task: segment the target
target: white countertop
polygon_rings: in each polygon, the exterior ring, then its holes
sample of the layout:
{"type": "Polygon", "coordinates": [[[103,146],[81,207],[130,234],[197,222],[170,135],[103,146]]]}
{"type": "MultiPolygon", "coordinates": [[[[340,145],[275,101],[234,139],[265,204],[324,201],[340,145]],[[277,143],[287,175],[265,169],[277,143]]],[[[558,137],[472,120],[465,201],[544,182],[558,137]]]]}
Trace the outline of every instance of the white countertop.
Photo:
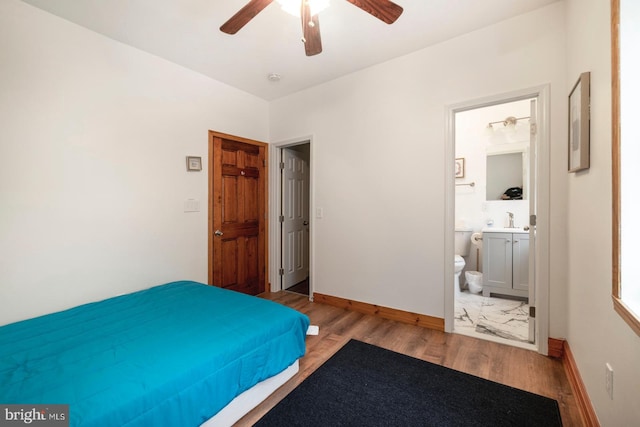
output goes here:
{"type": "Polygon", "coordinates": [[[481,232],[486,232],[507,233],[528,233],[528,231],[525,231],[523,227],[516,227],[512,228],[504,227],[484,227],[481,232]]]}

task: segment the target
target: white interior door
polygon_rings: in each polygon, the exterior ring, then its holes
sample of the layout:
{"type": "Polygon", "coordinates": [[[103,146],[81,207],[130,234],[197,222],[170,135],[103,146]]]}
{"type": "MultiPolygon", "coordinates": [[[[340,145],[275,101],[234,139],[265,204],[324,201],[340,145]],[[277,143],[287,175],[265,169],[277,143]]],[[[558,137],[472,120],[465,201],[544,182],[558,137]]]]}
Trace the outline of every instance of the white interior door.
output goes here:
{"type": "Polygon", "coordinates": [[[308,152],[285,147],[282,151],[282,213],[280,218],[282,227],[282,286],[285,290],[306,279],[309,274],[309,165],[308,152]]]}
{"type": "Polygon", "coordinates": [[[529,211],[530,215],[529,226],[529,288],[528,286],[529,294],[529,341],[535,344],[536,326],[535,310],[536,306],[536,289],[537,283],[535,274],[536,272],[536,217],[537,207],[536,203],[537,197],[537,191],[536,187],[538,166],[537,165],[538,152],[537,137],[537,99],[530,100],[530,151],[529,174],[529,211]]]}

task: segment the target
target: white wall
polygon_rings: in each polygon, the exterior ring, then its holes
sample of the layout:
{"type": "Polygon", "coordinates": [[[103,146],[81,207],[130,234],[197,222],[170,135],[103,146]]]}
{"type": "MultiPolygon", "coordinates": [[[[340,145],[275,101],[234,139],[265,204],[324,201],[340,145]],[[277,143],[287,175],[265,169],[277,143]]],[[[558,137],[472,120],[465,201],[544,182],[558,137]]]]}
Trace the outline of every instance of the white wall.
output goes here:
{"type": "Polygon", "coordinates": [[[261,140],[268,138],[268,103],[168,62],[106,38],[16,0],[0,1],[0,261],[0,325],[86,302],[179,279],[207,281],[207,131],[211,129],[261,140]],[[185,155],[203,156],[204,171],[186,173],[185,155]],[[201,201],[201,213],[183,213],[183,202],[190,197],[201,201]]]}
{"type": "MultiPolygon", "coordinates": [[[[611,126],[610,0],[566,0],[568,44],[567,94],[581,72],[591,71],[591,167],[587,171],[565,175],[568,186],[568,217],[572,220],[567,222],[568,248],[568,329],[567,338],[602,426],[618,426],[637,425],[640,418],[640,407],[637,401],[640,390],[640,339],[613,309],[611,297],[612,287],[611,126]],[[614,369],[614,399],[610,400],[605,389],[605,365],[608,361],[614,369]]],[[[566,165],[566,152],[563,161],[566,165]]]]}
{"type": "MultiPolygon", "coordinates": [[[[298,93],[271,103],[270,141],[282,141],[313,134],[314,148],[315,206],[324,208],[324,218],[314,220],[315,292],[328,294],[439,317],[444,317],[444,284],[453,280],[444,276],[445,263],[454,262],[444,258],[445,172],[445,114],[447,105],[550,83],[553,121],[551,125],[552,155],[558,155],[557,139],[564,142],[565,64],[564,4],[555,3],[547,7],[298,93]]],[[[560,266],[552,280],[551,336],[563,336],[564,292],[560,266]]],[[[565,257],[562,249],[553,255],[552,262],[563,264],[565,257]]],[[[550,227],[552,234],[563,224],[552,223],[550,227]]],[[[563,198],[552,192],[552,203],[563,198]]]]}

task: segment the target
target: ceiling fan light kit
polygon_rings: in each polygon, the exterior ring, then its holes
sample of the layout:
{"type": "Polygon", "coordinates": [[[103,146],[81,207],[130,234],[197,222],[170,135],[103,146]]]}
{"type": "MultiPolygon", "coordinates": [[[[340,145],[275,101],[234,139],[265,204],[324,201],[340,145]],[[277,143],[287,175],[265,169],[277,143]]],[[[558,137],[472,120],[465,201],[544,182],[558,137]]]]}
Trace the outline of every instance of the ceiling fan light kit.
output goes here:
{"type": "MultiPolygon", "coordinates": [[[[318,13],[329,6],[329,0],[276,0],[287,13],[300,17],[302,26],[302,40],[305,46],[305,52],[308,57],[322,53],[322,47],[318,13]]],[[[388,24],[394,23],[403,12],[403,8],[389,0],[345,0],[373,16],[388,24]]],[[[228,34],[235,34],[274,0],[251,0],[219,28],[221,31],[228,34]]]]}
{"type": "MultiPolygon", "coordinates": [[[[301,0],[276,0],[283,10],[291,15],[299,18],[301,15],[301,0]]],[[[312,15],[315,15],[326,9],[330,4],[330,0],[302,0],[308,3],[312,15]]]]}

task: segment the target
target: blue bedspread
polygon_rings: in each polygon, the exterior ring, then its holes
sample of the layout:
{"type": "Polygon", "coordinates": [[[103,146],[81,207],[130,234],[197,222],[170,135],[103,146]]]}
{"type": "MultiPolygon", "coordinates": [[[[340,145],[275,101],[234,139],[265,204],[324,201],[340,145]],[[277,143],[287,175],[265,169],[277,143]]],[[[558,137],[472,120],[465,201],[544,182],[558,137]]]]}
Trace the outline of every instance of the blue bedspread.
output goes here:
{"type": "Polygon", "coordinates": [[[0,327],[0,403],[35,404],[70,404],[70,426],[197,426],[215,414],[237,395],[261,381],[280,372],[305,353],[305,336],[309,323],[308,317],[292,309],[267,300],[193,282],[176,282],[0,327]]]}

